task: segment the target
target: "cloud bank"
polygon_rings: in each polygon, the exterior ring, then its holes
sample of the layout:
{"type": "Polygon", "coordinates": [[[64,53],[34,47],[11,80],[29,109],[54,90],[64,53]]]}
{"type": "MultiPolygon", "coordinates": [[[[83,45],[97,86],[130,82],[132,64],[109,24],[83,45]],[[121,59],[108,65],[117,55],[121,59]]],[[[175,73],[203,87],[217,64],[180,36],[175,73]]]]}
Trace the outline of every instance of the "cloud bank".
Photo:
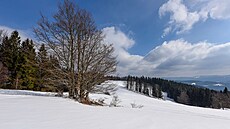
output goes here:
{"type": "Polygon", "coordinates": [[[144,59],[145,60],[155,65],[154,69],[152,69],[152,73],[153,75],[162,76],[186,76],[209,75],[224,75],[230,73],[230,43],[216,44],[204,42],[195,43],[193,44],[186,41],[182,39],[178,39],[180,40],[175,40],[167,42],[165,42],[160,46],[157,47],[150,52],[144,59]]]}
{"type": "Polygon", "coordinates": [[[230,19],[230,10],[229,5],[230,7],[230,1],[228,0],[187,0],[189,1],[181,0],[168,0],[167,2],[162,5],[159,9],[159,14],[160,18],[161,18],[167,14],[169,14],[170,18],[170,19],[167,26],[164,30],[162,36],[163,37],[167,35],[167,34],[171,32],[175,32],[179,34],[186,32],[192,29],[195,24],[201,21],[205,21],[209,18],[214,19],[222,19],[220,20],[226,19],[230,19]]]}
{"type": "Polygon", "coordinates": [[[230,73],[230,43],[216,44],[204,42],[190,43],[182,39],[174,40],[165,42],[161,45],[156,47],[152,50],[145,56],[133,55],[128,52],[128,49],[132,47],[135,43],[135,41],[120,30],[113,27],[107,27],[103,29],[103,33],[105,34],[106,38],[105,37],[106,42],[114,44],[115,50],[115,55],[117,55],[118,62],[117,74],[121,76],[130,75],[128,74],[140,76],[142,75],[149,76],[171,77],[182,76],[188,76],[211,75],[224,75],[230,73]]]}
{"type": "MultiPolygon", "coordinates": [[[[129,49],[135,45],[135,40],[130,37],[118,28],[112,26],[103,28],[102,31],[105,36],[105,42],[109,43],[114,45],[115,50],[114,55],[117,56],[118,63],[116,75],[122,76],[131,75],[135,75],[139,76],[143,75],[148,76],[171,77],[182,76],[189,76],[212,75],[224,75],[230,73],[230,42],[218,44],[215,44],[206,42],[190,43],[182,39],[175,40],[164,42],[159,46],[156,47],[152,50],[145,56],[135,55],[128,53],[129,49]]],[[[8,31],[10,34],[14,29],[7,27],[0,26],[0,28],[8,31]]],[[[19,31],[22,37],[22,39],[27,37],[25,31],[19,31]]]]}

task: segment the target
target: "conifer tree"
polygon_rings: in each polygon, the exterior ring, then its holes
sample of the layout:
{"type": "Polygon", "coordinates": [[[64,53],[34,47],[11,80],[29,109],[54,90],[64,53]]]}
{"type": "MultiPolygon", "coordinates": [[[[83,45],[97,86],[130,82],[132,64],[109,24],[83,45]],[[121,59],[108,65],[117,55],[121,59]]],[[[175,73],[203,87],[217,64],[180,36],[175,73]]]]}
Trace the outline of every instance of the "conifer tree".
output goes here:
{"type": "Polygon", "coordinates": [[[39,49],[39,51],[37,57],[38,66],[37,77],[37,84],[40,88],[45,87],[45,81],[47,77],[48,73],[47,71],[49,60],[47,53],[47,51],[45,47],[45,43],[44,45],[43,43],[39,49]]]}
{"type": "Polygon", "coordinates": [[[26,39],[22,44],[20,50],[20,55],[22,60],[21,75],[21,79],[20,83],[23,88],[26,89],[34,90],[35,86],[36,78],[37,65],[36,58],[36,53],[34,47],[33,41],[28,39],[26,39]]]}
{"type": "Polygon", "coordinates": [[[227,87],[225,87],[223,93],[226,93],[224,94],[228,93],[228,91],[227,87]]]}
{"type": "Polygon", "coordinates": [[[2,57],[1,52],[2,54],[1,50],[2,52],[2,41],[5,37],[7,35],[4,34],[4,30],[0,30],[0,87],[1,87],[7,82],[8,78],[8,69],[3,65],[2,61],[2,57]]]}
{"type": "Polygon", "coordinates": [[[0,87],[4,87],[7,82],[8,78],[8,69],[4,66],[3,65],[1,61],[0,64],[0,87]]]}
{"type": "Polygon", "coordinates": [[[46,72],[45,75],[46,73],[45,80],[45,87],[49,88],[50,90],[58,92],[59,96],[62,96],[63,94],[64,89],[66,89],[68,84],[68,75],[67,77],[65,72],[62,72],[67,70],[63,68],[62,69],[59,62],[57,58],[58,57],[56,57],[52,55],[50,55],[49,58],[45,72],[46,72]]]}
{"type": "Polygon", "coordinates": [[[9,88],[14,88],[18,89],[19,87],[18,88],[20,74],[21,64],[22,60],[20,56],[20,50],[19,52],[20,47],[21,39],[20,41],[19,33],[17,31],[13,31],[9,39],[7,36],[4,38],[3,38],[1,47],[0,48],[0,52],[1,60],[4,66],[8,68],[10,74],[9,76],[9,80],[11,87],[9,88]]]}

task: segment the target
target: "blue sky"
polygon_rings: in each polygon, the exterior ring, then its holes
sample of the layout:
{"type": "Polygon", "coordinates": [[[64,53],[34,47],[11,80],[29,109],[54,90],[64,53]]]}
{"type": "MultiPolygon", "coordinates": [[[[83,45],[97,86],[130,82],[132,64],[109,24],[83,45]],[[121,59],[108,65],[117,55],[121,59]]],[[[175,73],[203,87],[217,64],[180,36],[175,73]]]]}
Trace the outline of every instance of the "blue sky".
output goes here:
{"type": "MultiPolygon", "coordinates": [[[[153,48],[155,44],[159,44],[163,41],[160,37],[162,33],[163,26],[164,26],[158,16],[158,10],[159,6],[163,3],[163,1],[159,2],[156,0],[149,1],[135,0],[97,0],[99,1],[91,0],[75,0],[81,8],[84,8],[91,12],[99,28],[103,28],[109,26],[115,26],[134,39],[136,42],[135,46],[131,49],[129,51],[134,54],[139,54],[144,55],[153,48]]],[[[36,26],[36,22],[40,19],[40,12],[46,16],[50,16],[56,12],[57,8],[58,0],[21,0],[17,1],[9,0],[1,0],[0,11],[5,13],[0,14],[0,25],[8,26],[8,27],[30,31],[32,27],[36,26]]]]}
{"type": "MultiPolygon", "coordinates": [[[[117,74],[121,75],[126,74],[156,76],[188,76],[229,74],[230,70],[227,66],[230,62],[226,61],[229,56],[221,51],[225,50],[227,54],[230,48],[228,42],[230,42],[230,1],[226,0],[96,0],[74,0],[79,6],[91,12],[99,29],[102,29],[107,36],[106,41],[116,43],[115,47],[119,62],[117,74]],[[213,64],[217,67],[206,67],[209,63],[213,64]]],[[[60,0],[1,0],[0,11],[0,28],[11,30],[16,29],[26,36],[33,38],[32,28],[36,27],[36,23],[40,18],[40,12],[50,18],[57,10],[57,5],[60,0]]]]}

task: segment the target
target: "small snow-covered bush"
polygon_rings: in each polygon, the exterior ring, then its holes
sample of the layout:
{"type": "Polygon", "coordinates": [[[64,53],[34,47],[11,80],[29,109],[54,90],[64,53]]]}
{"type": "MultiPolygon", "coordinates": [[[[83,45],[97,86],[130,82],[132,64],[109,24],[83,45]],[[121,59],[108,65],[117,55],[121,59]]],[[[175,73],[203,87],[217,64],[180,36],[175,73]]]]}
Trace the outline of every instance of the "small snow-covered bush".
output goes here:
{"type": "Polygon", "coordinates": [[[116,96],[113,96],[113,97],[112,101],[111,101],[109,106],[112,107],[119,107],[119,103],[121,102],[118,97],[119,96],[114,95],[116,96]]]}
{"type": "Polygon", "coordinates": [[[101,98],[99,100],[98,98],[98,103],[101,103],[99,104],[104,105],[105,104],[104,100],[105,102],[105,99],[101,98]]]}
{"type": "Polygon", "coordinates": [[[114,84],[110,84],[109,82],[105,82],[99,85],[96,85],[93,90],[92,92],[95,93],[99,93],[109,95],[113,95],[116,90],[117,86],[114,84]]]}
{"type": "Polygon", "coordinates": [[[145,107],[143,105],[139,105],[134,102],[135,103],[131,103],[131,107],[134,108],[140,108],[145,107]]]}

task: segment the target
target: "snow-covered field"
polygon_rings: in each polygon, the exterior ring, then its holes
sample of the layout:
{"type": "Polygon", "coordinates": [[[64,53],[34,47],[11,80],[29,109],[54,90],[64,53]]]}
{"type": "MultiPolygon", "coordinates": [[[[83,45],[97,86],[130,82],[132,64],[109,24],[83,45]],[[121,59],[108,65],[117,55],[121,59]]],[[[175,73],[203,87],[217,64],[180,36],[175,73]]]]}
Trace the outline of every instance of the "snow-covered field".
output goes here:
{"type": "Polygon", "coordinates": [[[54,95],[50,93],[46,93],[26,91],[0,90],[0,129],[230,129],[230,110],[223,110],[202,108],[183,105],[166,100],[162,100],[151,98],[125,90],[125,83],[121,81],[110,81],[117,86],[117,90],[112,95],[92,94],[90,95],[91,99],[98,99],[103,98],[108,105],[111,101],[113,96],[116,96],[121,100],[120,107],[98,106],[94,106],[84,105],[66,98],[54,97],[54,95]],[[132,108],[130,103],[135,103],[136,105],[143,106],[142,108],[132,108]]]}

